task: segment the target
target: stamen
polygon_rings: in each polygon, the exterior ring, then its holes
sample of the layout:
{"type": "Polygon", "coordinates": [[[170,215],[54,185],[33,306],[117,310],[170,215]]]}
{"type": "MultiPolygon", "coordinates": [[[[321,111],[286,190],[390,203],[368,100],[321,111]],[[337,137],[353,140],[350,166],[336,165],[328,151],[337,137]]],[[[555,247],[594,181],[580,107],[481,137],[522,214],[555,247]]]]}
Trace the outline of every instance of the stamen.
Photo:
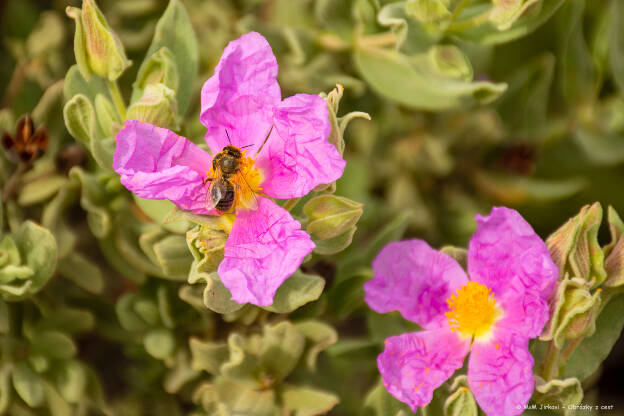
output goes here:
{"type": "Polygon", "coordinates": [[[447,318],[452,331],[457,331],[463,335],[477,338],[486,337],[500,314],[494,298],[491,294],[491,290],[484,285],[476,282],[468,282],[466,285],[458,289],[447,301],[450,311],[445,314],[447,318]]]}

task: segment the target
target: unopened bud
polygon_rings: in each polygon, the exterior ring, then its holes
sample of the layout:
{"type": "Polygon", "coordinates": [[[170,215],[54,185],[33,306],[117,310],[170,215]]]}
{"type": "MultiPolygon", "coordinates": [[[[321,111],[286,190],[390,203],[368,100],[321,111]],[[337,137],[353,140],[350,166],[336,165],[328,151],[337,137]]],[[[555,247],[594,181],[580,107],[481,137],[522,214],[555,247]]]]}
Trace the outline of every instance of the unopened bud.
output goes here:
{"type": "Polygon", "coordinates": [[[135,119],[161,127],[175,130],[179,129],[179,125],[177,121],[177,102],[175,92],[163,84],[148,84],[141,99],[129,107],[127,114],[127,119],[135,119]]]}
{"type": "Polygon", "coordinates": [[[451,391],[455,390],[447,399],[444,404],[444,416],[478,416],[478,411],[474,397],[471,391],[469,390],[467,380],[465,376],[457,376],[451,387],[451,391]]]}
{"type": "Polygon", "coordinates": [[[346,198],[333,195],[322,195],[311,199],[305,205],[303,209],[308,218],[306,230],[315,237],[322,240],[332,238],[342,234],[356,224],[363,212],[363,205],[346,198]]]}
{"type": "Polygon", "coordinates": [[[598,202],[590,206],[583,207],[579,214],[569,220],[549,237],[546,241],[549,250],[553,259],[560,271],[560,277],[566,274],[587,280],[592,287],[596,287],[606,279],[606,272],[604,268],[604,253],[598,241],[598,232],[602,219],[602,208],[598,202]]]}
{"type": "Polygon", "coordinates": [[[447,25],[450,19],[451,15],[450,11],[448,10],[449,2],[448,0],[408,0],[405,7],[405,11],[407,15],[420,22],[426,24],[436,24],[443,27],[447,25]]]}
{"type": "Polygon", "coordinates": [[[75,21],[76,27],[74,42],[74,50],[78,67],[84,78],[88,80],[92,74],[114,81],[131,65],[125,54],[124,48],[116,34],[109,27],[102,13],[93,0],[84,0],[82,9],[71,7],[66,8],[66,14],[75,21]]]}
{"type": "Polygon", "coordinates": [[[163,84],[167,87],[175,91],[178,87],[179,83],[179,76],[178,69],[171,51],[166,47],[162,47],[152,54],[142,65],[137,76],[134,86],[136,90],[142,91],[150,84],[163,84]]]}
{"type": "Polygon", "coordinates": [[[542,337],[543,341],[552,339],[556,347],[561,348],[566,340],[589,336],[595,331],[595,323],[599,310],[601,302],[600,289],[591,294],[586,281],[580,278],[573,278],[571,279],[566,279],[560,283],[554,302],[554,310],[552,318],[547,331],[547,335],[542,337]]]}

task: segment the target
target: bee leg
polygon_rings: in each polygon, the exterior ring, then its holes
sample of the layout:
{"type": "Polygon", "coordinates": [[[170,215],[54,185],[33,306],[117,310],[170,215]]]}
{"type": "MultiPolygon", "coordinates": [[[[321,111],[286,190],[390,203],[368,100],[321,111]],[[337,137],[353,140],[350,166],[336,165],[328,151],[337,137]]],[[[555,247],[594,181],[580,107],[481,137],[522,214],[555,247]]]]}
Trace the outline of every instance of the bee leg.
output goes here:
{"type": "Polygon", "coordinates": [[[208,178],[204,179],[203,184],[205,185],[209,182],[213,181],[215,179],[211,177],[206,177],[208,178]]]}

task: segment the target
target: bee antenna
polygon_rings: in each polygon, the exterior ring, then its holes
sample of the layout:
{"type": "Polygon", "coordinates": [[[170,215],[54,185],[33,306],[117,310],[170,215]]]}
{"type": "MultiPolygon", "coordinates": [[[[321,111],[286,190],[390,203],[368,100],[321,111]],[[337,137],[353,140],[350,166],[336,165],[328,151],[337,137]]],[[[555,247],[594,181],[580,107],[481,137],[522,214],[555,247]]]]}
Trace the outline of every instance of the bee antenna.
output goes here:
{"type": "Polygon", "coordinates": [[[259,152],[260,152],[266,143],[274,127],[274,125],[272,125],[267,134],[263,142],[259,148],[256,153],[257,156],[259,152]]]}
{"type": "Polygon", "coordinates": [[[232,143],[228,132],[227,129],[225,129],[226,135],[228,139],[230,145],[232,145],[232,143]]]}
{"type": "Polygon", "coordinates": [[[250,145],[241,146],[240,149],[246,148],[251,146],[254,144],[248,144],[250,145]]]}

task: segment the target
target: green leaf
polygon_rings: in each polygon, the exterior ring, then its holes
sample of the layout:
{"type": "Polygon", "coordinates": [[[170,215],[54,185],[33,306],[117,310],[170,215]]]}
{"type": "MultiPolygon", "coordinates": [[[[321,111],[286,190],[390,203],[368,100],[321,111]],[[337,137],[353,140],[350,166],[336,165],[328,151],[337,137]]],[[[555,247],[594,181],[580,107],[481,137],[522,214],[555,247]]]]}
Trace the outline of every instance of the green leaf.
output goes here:
{"type": "Polygon", "coordinates": [[[189,276],[189,283],[194,284],[201,280],[205,281],[206,285],[204,290],[203,299],[205,306],[216,313],[225,314],[237,311],[244,306],[233,301],[230,291],[225,287],[218,277],[217,273],[200,273],[195,271],[193,267],[189,276]]]}
{"type": "Polygon", "coordinates": [[[467,82],[461,79],[450,78],[436,70],[432,65],[433,59],[429,54],[425,53],[410,57],[395,51],[357,48],[355,52],[355,62],[358,70],[375,91],[384,97],[400,104],[417,109],[437,111],[446,110],[491,102],[500,96],[507,88],[506,84],[497,84],[483,81],[467,82]]]}
{"type": "Polygon", "coordinates": [[[9,309],[7,303],[0,299],[0,334],[5,334],[9,332],[10,328],[10,322],[9,309]]]}
{"type": "Polygon", "coordinates": [[[624,295],[620,294],[613,297],[604,307],[596,321],[596,329],[593,335],[583,340],[570,357],[563,371],[563,377],[568,378],[577,378],[582,381],[595,372],[608,355],[621,333],[624,325],[624,295]]]}
{"type": "Polygon", "coordinates": [[[148,332],[143,339],[143,343],[146,350],[152,357],[163,360],[169,357],[174,353],[176,346],[176,342],[173,333],[168,329],[160,328],[162,329],[155,329],[148,332]]]}
{"type": "Polygon", "coordinates": [[[189,343],[192,358],[191,367],[196,370],[203,370],[208,372],[213,375],[219,375],[220,371],[221,365],[227,361],[229,357],[229,348],[227,344],[210,342],[204,342],[196,338],[190,338],[189,343]]]}
{"type": "Polygon", "coordinates": [[[282,399],[284,403],[285,411],[295,416],[310,416],[323,415],[330,411],[340,400],[336,395],[326,392],[311,388],[285,385],[282,391],[282,399]]]}
{"type": "Polygon", "coordinates": [[[605,131],[598,126],[586,125],[580,124],[573,134],[574,140],[590,163],[601,166],[612,166],[620,164],[624,161],[624,137],[613,132],[605,131]]]}
{"type": "Polygon", "coordinates": [[[499,203],[512,206],[534,202],[544,202],[555,201],[569,197],[578,193],[587,185],[586,181],[581,177],[577,177],[565,179],[545,179],[533,177],[515,176],[504,174],[482,171],[473,173],[473,181],[477,187],[483,194],[499,203]]]}
{"type": "Polygon", "coordinates": [[[77,65],[73,65],[69,69],[65,76],[64,89],[64,96],[67,101],[79,94],[85,95],[90,103],[94,103],[98,94],[101,94],[107,98],[110,97],[106,83],[100,77],[93,77],[87,82],[80,73],[77,65]]]}
{"type": "Polygon", "coordinates": [[[489,17],[490,9],[490,5],[486,3],[476,3],[467,7],[461,12],[456,20],[447,32],[462,39],[476,43],[488,45],[506,43],[527,35],[532,32],[548,20],[564,2],[564,0],[542,0],[538,9],[531,13],[526,13],[513,21],[512,26],[503,31],[499,30],[493,22],[483,19],[478,19],[482,16],[489,17]],[[479,22],[476,25],[472,22],[479,22]]]}
{"type": "Polygon", "coordinates": [[[95,110],[96,116],[102,137],[114,137],[121,126],[121,121],[118,114],[110,100],[102,94],[97,94],[95,98],[95,110]]]}
{"type": "Polygon", "coordinates": [[[550,90],[552,82],[555,63],[555,57],[550,54],[543,54],[523,65],[515,71],[507,81],[509,86],[507,90],[496,103],[496,105],[507,126],[519,136],[533,137],[546,122],[550,90]]]}
{"type": "Polygon", "coordinates": [[[49,330],[36,332],[31,342],[32,344],[32,351],[43,356],[55,359],[68,359],[73,357],[77,351],[76,347],[72,339],[65,334],[59,331],[49,330]]]}
{"type": "Polygon", "coordinates": [[[306,274],[298,270],[291,277],[287,278],[278,289],[274,297],[272,305],[263,307],[263,309],[278,313],[289,313],[293,311],[307,303],[317,300],[322,293],[326,281],[321,277],[316,275],[306,274]]]}
{"type": "Polygon", "coordinates": [[[55,384],[63,398],[70,403],[79,403],[82,399],[87,386],[87,374],[83,364],[76,360],[69,360],[62,365],[55,373],[55,384]]]}
{"type": "Polygon", "coordinates": [[[21,188],[18,198],[18,203],[23,206],[33,205],[44,201],[56,194],[68,181],[67,177],[61,175],[53,174],[51,175],[42,177],[27,183],[21,188]]]}
{"type": "Polygon", "coordinates": [[[64,277],[70,280],[83,289],[94,294],[101,294],[104,288],[104,278],[100,267],[93,263],[77,252],[73,252],[58,262],[58,270],[64,277]]]}
{"type": "Polygon", "coordinates": [[[146,55],[147,59],[145,59],[139,70],[139,74],[145,73],[150,65],[150,59],[154,53],[158,52],[161,48],[165,47],[172,53],[176,66],[176,70],[179,75],[177,94],[178,106],[178,111],[180,115],[184,114],[189,105],[198,71],[198,47],[196,38],[193,28],[183,4],[178,0],[170,0],[167,8],[157,24],[154,37],[146,55]]]}
{"type": "Polygon", "coordinates": [[[43,385],[47,404],[50,411],[51,416],[64,416],[72,413],[72,408],[70,405],[59,392],[52,384],[46,381],[43,385]]]}
{"type": "Polygon", "coordinates": [[[580,404],[583,398],[583,390],[580,381],[576,378],[568,378],[564,380],[554,379],[547,382],[540,377],[536,375],[536,392],[533,399],[539,403],[555,406],[559,406],[564,409],[567,409],[580,404]]]}
{"type": "Polygon", "coordinates": [[[23,361],[16,364],[12,373],[12,380],[14,388],[18,394],[30,407],[35,408],[43,404],[44,398],[43,382],[40,376],[31,369],[26,362],[23,361]]]}
{"type": "Polygon", "coordinates": [[[298,322],[294,326],[300,333],[304,335],[306,339],[312,343],[306,354],[306,364],[311,371],[315,371],[317,358],[319,353],[337,342],[338,338],[338,334],[334,328],[322,322],[313,320],[298,322]]]}
{"type": "Polygon", "coordinates": [[[413,414],[407,405],[399,401],[389,394],[380,380],[378,384],[369,392],[364,401],[364,407],[372,410],[375,416],[399,416],[399,414],[408,415],[413,414]]]}
{"type": "Polygon", "coordinates": [[[181,234],[186,232],[190,227],[190,221],[176,221],[166,222],[167,215],[177,206],[168,200],[160,200],[144,199],[132,194],[134,200],[144,213],[148,215],[155,223],[159,224],[164,228],[172,232],[181,234]]]}
{"type": "Polygon", "coordinates": [[[561,38],[561,57],[559,58],[563,93],[568,102],[575,103],[593,99],[596,87],[594,69],[595,65],[584,38],[584,16],[585,0],[569,0],[557,15],[555,20],[559,23],[561,38]]]}
{"type": "Polygon", "coordinates": [[[619,90],[624,92],[624,4],[620,1],[611,1],[611,22],[609,48],[609,61],[611,69],[611,73],[619,90]]]}
{"type": "Polygon", "coordinates": [[[280,381],[292,372],[300,358],[304,348],[305,340],[302,334],[288,321],[284,321],[275,325],[266,325],[262,336],[260,354],[260,365],[274,381],[280,381]]]}

